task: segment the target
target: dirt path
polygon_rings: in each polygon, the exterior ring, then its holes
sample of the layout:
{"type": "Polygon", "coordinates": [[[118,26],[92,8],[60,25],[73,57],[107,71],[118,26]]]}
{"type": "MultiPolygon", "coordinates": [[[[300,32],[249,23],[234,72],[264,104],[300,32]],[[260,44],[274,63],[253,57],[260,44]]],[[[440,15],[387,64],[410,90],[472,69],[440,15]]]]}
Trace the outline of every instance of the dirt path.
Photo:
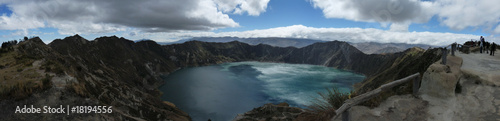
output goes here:
{"type": "Polygon", "coordinates": [[[473,53],[469,54],[458,53],[457,56],[462,58],[463,62],[461,68],[462,76],[459,80],[461,87],[460,93],[456,93],[455,96],[446,98],[440,97],[434,97],[426,95],[422,95],[422,99],[429,102],[428,112],[429,116],[426,120],[445,121],[485,121],[500,120],[500,87],[498,87],[500,84],[500,56],[490,56],[486,54],[473,53]]]}
{"type": "Polygon", "coordinates": [[[467,113],[470,117],[469,118],[461,116],[457,116],[457,118],[462,118],[462,120],[473,119],[477,116],[477,120],[500,120],[500,86],[500,65],[500,55],[492,56],[488,54],[473,53],[469,54],[464,54],[460,53],[456,55],[463,58],[463,64],[461,70],[464,76],[460,81],[463,87],[462,89],[464,93],[460,94],[457,94],[457,102],[462,103],[461,107],[456,108],[463,108],[462,115],[467,116],[467,113]],[[476,75],[479,77],[468,77],[467,79],[467,74],[472,75],[476,75]]]}
{"type": "Polygon", "coordinates": [[[463,62],[462,71],[465,73],[469,73],[474,75],[478,75],[483,82],[489,85],[491,85],[500,86],[500,55],[492,56],[488,54],[481,54],[477,53],[465,54],[459,53],[456,55],[463,58],[463,62]]]}

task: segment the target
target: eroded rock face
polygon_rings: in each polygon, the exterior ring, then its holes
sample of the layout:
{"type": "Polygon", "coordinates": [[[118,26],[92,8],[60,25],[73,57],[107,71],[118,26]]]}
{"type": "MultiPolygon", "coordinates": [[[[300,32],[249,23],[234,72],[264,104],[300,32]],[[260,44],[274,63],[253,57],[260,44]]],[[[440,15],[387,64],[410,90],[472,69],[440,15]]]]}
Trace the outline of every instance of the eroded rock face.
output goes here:
{"type": "Polygon", "coordinates": [[[259,121],[263,120],[268,121],[266,120],[281,121],[291,121],[297,118],[298,116],[306,111],[303,109],[295,107],[291,107],[286,103],[281,103],[276,105],[268,103],[261,107],[255,108],[252,110],[243,114],[238,114],[234,120],[235,121],[259,121]]]}
{"type": "MultiPolygon", "coordinates": [[[[421,94],[418,99],[410,95],[392,96],[377,107],[372,109],[362,106],[355,106],[350,109],[351,114],[350,116],[351,120],[390,121],[394,120],[399,121],[403,120],[432,121],[487,121],[500,119],[500,88],[491,85],[487,83],[482,83],[482,79],[473,73],[460,70],[475,63],[481,63],[479,60],[486,58],[481,55],[463,54],[458,53],[458,57],[448,56],[448,61],[447,65],[443,65],[438,61],[428,68],[424,75],[424,81],[420,90],[421,94]],[[461,92],[456,92],[453,90],[458,82],[461,86],[461,92]]],[[[487,62],[481,61],[485,64],[498,63],[498,59],[491,62],[487,62]]],[[[478,69],[476,64],[473,69],[478,69]]],[[[334,121],[339,121],[342,119],[337,119],[334,121]]]]}
{"type": "Polygon", "coordinates": [[[51,44],[47,45],[37,37],[21,42],[8,52],[0,53],[0,57],[5,54],[2,60],[7,61],[9,69],[14,67],[19,68],[12,75],[26,78],[3,78],[2,82],[18,82],[22,79],[29,80],[12,86],[22,87],[0,92],[0,112],[1,120],[32,120],[36,119],[47,120],[167,120],[184,121],[191,120],[188,114],[173,106],[162,102],[159,98],[159,91],[153,90],[161,81],[158,76],[160,72],[170,72],[171,65],[154,53],[161,47],[155,43],[141,42],[136,44],[130,41],[113,37],[104,38],[100,41],[89,41],[77,35],[63,39],[54,40],[51,44]],[[17,106],[32,105],[37,108],[48,106],[56,107],[61,106],[112,106],[112,113],[100,114],[32,114],[22,114],[14,112],[17,106]]]}
{"type": "Polygon", "coordinates": [[[419,91],[421,94],[425,94],[431,96],[445,98],[455,96],[455,91],[456,85],[460,78],[462,74],[461,75],[460,68],[462,63],[462,59],[458,57],[451,56],[447,56],[449,61],[446,65],[439,64],[442,62],[437,62],[431,65],[423,75],[421,85],[419,91]]]}
{"type": "MultiPolygon", "coordinates": [[[[401,121],[405,120],[416,121],[420,121],[425,120],[428,114],[427,113],[428,102],[415,98],[411,95],[403,95],[393,96],[389,98],[377,107],[372,109],[364,106],[356,106],[352,107],[349,111],[351,115],[349,116],[352,121],[401,121]]],[[[341,121],[340,116],[337,120],[336,118],[335,121],[341,121]]]]}
{"type": "MultiPolygon", "coordinates": [[[[471,72],[491,68],[487,66],[482,66],[478,64],[488,65],[500,62],[499,60],[483,61],[489,59],[490,56],[474,53],[471,54],[457,53],[456,54],[463,59],[463,64],[461,67],[462,76],[458,80],[462,91],[455,93],[454,96],[445,98],[428,95],[425,94],[421,95],[422,99],[429,102],[428,113],[429,115],[426,120],[433,121],[483,121],[498,120],[500,116],[498,111],[500,111],[500,88],[491,85],[487,83],[482,83],[485,81],[479,77],[481,73],[469,73],[471,72]]],[[[494,75],[499,73],[491,72],[483,72],[485,73],[494,75]]],[[[450,65],[452,72],[453,70],[453,64],[461,64],[457,62],[450,65]]],[[[453,58],[448,60],[454,61],[453,58]]]]}

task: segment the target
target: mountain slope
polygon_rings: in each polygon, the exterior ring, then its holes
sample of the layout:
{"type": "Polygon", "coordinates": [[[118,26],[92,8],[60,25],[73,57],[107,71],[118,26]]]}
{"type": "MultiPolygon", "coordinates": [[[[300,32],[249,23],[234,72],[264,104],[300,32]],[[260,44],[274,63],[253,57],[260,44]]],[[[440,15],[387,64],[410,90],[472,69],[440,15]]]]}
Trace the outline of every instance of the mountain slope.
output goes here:
{"type": "Polygon", "coordinates": [[[422,44],[414,44],[396,43],[386,43],[368,42],[362,42],[360,43],[349,43],[352,45],[357,48],[361,51],[367,54],[373,54],[390,53],[401,52],[405,50],[410,48],[417,47],[426,49],[433,46],[422,44]]]}
{"type": "Polygon", "coordinates": [[[392,53],[401,52],[405,50],[400,48],[394,47],[387,47],[380,49],[372,53],[375,54],[381,54],[392,53]]]}
{"type": "MultiPolygon", "coordinates": [[[[105,38],[95,41],[89,41],[77,35],[60,40],[55,40],[47,46],[38,38],[33,38],[16,45],[11,53],[15,53],[32,66],[25,66],[22,70],[26,70],[33,67],[35,72],[45,78],[41,79],[36,79],[37,76],[32,76],[36,81],[32,82],[19,83],[16,87],[21,87],[8,92],[0,92],[0,107],[5,107],[10,110],[0,111],[0,117],[9,117],[4,120],[40,119],[57,120],[65,119],[74,120],[108,120],[112,119],[125,120],[190,120],[189,115],[169,103],[159,99],[160,92],[156,90],[156,86],[159,85],[159,78],[155,71],[168,68],[168,63],[164,64],[164,68],[156,68],[147,59],[156,60],[153,58],[160,58],[151,53],[155,53],[155,48],[147,43],[136,43],[126,40],[121,40],[115,37],[105,38]],[[112,106],[113,113],[57,115],[41,114],[23,114],[15,113],[11,110],[23,105],[33,105],[35,107],[67,105],[72,106],[112,106]],[[43,81],[41,89],[37,84],[37,80],[43,81]]],[[[28,71],[18,71],[17,75],[28,75],[28,71]]],[[[16,82],[17,78],[9,78],[3,82],[16,82]]],[[[167,72],[172,70],[162,70],[167,72]]],[[[154,43],[158,47],[162,47],[154,43]]],[[[7,88],[2,86],[3,89],[7,88]]]]}
{"type": "MultiPolygon", "coordinates": [[[[43,95],[49,97],[56,97],[51,104],[86,105],[106,105],[115,107],[113,115],[100,114],[93,117],[84,115],[75,117],[71,119],[89,120],[96,117],[103,119],[110,117],[131,120],[141,119],[150,120],[170,119],[175,120],[190,120],[189,116],[170,103],[161,101],[159,97],[162,93],[176,93],[174,92],[158,92],[157,87],[163,83],[161,77],[181,68],[192,66],[201,66],[227,62],[248,61],[278,62],[321,65],[343,69],[367,75],[369,79],[359,87],[369,89],[373,86],[366,86],[379,84],[380,80],[385,81],[403,76],[406,72],[394,77],[394,75],[404,70],[387,71],[388,68],[398,69],[402,67],[411,68],[414,63],[407,63],[406,59],[414,60],[420,56],[408,56],[412,55],[421,55],[424,51],[407,51],[398,53],[381,55],[373,54],[367,55],[345,42],[334,41],[315,43],[301,48],[289,47],[277,47],[263,44],[251,45],[236,41],[225,43],[215,43],[196,41],[191,41],[180,44],[160,45],[152,41],[145,41],[135,42],[114,36],[96,38],[93,42],[79,36],[75,35],[54,41],[46,45],[38,38],[31,39],[16,46],[14,50],[20,57],[6,56],[7,60],[24,57],[29,61],[22,65],[36,65],[35,71],[41,75],[50,75],[47,77],[52,87],[36,89],[40,86],[24,86],[21,91],[0,92],[1,96],[0,106],[10,106],[11,102],[19,105],[21,101],[6,99],[12,97],[12,93],[21,92],[25,90],[35,90],[27,92],[18,99],[25,101],[29,100],[44,104],[37,95],[43,95]],[[375,75],[380,76],[384,78],[375,78],[375,75]],[[87,100],[78,102],[73,100],[87,100]]],[[[22,115],[11,112],[0,112],[0,116],[9,117],[13,120],[25,118],[32,118],[43,117],[38,115],[22,115]]],[[[62,119],[57,116],[48,117],[51,119],[62,119]]],[[[11,65],[3,65],[5,69],[10,69],[11,65]]],[[[10,78],[4,81],[16,82],[10,78]]],[[[429,53],[428,57],[434,57],[433,53],[429,53]]],[[[23,67],[21,68],[30,68],[30,66],[23,67]]]]}
{"type": "Polygon", "coordinates": [[[345,42],[335,41],[317,43],[301,48],[288,47],[284,48],[261,44],[254,46],[235,41],[227,43],[209,43],[197,41],[191,41],[183,44],[177,44],[162,46],[174,57],[180,60],[185,60],[185,62],[177,62],[181,65],[207,65],[215,63],[239,61],[255,61],[278,62],[302,64],[306,64],[321,65],[354,71],[355,72],[371,75],[385,68],[389,67],[399,54],[375,55],[366,55],[345,42]]]}

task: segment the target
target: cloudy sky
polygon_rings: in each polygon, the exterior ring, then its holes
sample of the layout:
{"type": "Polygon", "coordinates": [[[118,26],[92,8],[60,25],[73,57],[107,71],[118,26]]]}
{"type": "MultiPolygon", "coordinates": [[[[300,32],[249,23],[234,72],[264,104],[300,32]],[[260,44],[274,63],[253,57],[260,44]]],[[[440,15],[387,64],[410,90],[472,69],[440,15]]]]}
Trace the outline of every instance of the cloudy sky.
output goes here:
{"type": "Polygon", "coordinates": [[[477,39],[481,36],[485,36],[487,41],[492,41],[500,43],[500,0],[359,0],[0,0],[0,42],[15,39],[19,39],[25,36],[39,36],[47,43],[54,39],[79,34],[90,40],[102,36],[110,36],[115,35],[133,40],[146,39],[152,39],[156,41],[174,41],[185,38],[206,36],[213,37],[231,36],[236,37],[281,37],[304,38],[324,40],[337,40],[353,42],[365,42],[369,41],[380,42],[413,43],[439,45],[444,45],[454,42],[462,42],[472,39],[477,39]]]}

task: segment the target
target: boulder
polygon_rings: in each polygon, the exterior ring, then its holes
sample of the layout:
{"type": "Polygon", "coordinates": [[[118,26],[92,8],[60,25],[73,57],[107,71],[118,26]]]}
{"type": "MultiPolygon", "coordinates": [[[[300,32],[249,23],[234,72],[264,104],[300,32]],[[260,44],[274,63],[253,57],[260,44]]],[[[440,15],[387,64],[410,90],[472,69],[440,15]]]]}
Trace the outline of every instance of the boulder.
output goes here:
{"type": "Polygon", "coordinates": [[[443,65],[442,66],[441,61],[439,61],[431,65],[426,71],[423,75],[420,89],[419,90],[420,94],[425,94],[431,96],[445,98],[455,96],[455,91],[456,85],[461,75],[460,69],[462,62],[462,58],[454,56],[448,56],[447,59],[448,61],[447,65],[443,65]]]}

